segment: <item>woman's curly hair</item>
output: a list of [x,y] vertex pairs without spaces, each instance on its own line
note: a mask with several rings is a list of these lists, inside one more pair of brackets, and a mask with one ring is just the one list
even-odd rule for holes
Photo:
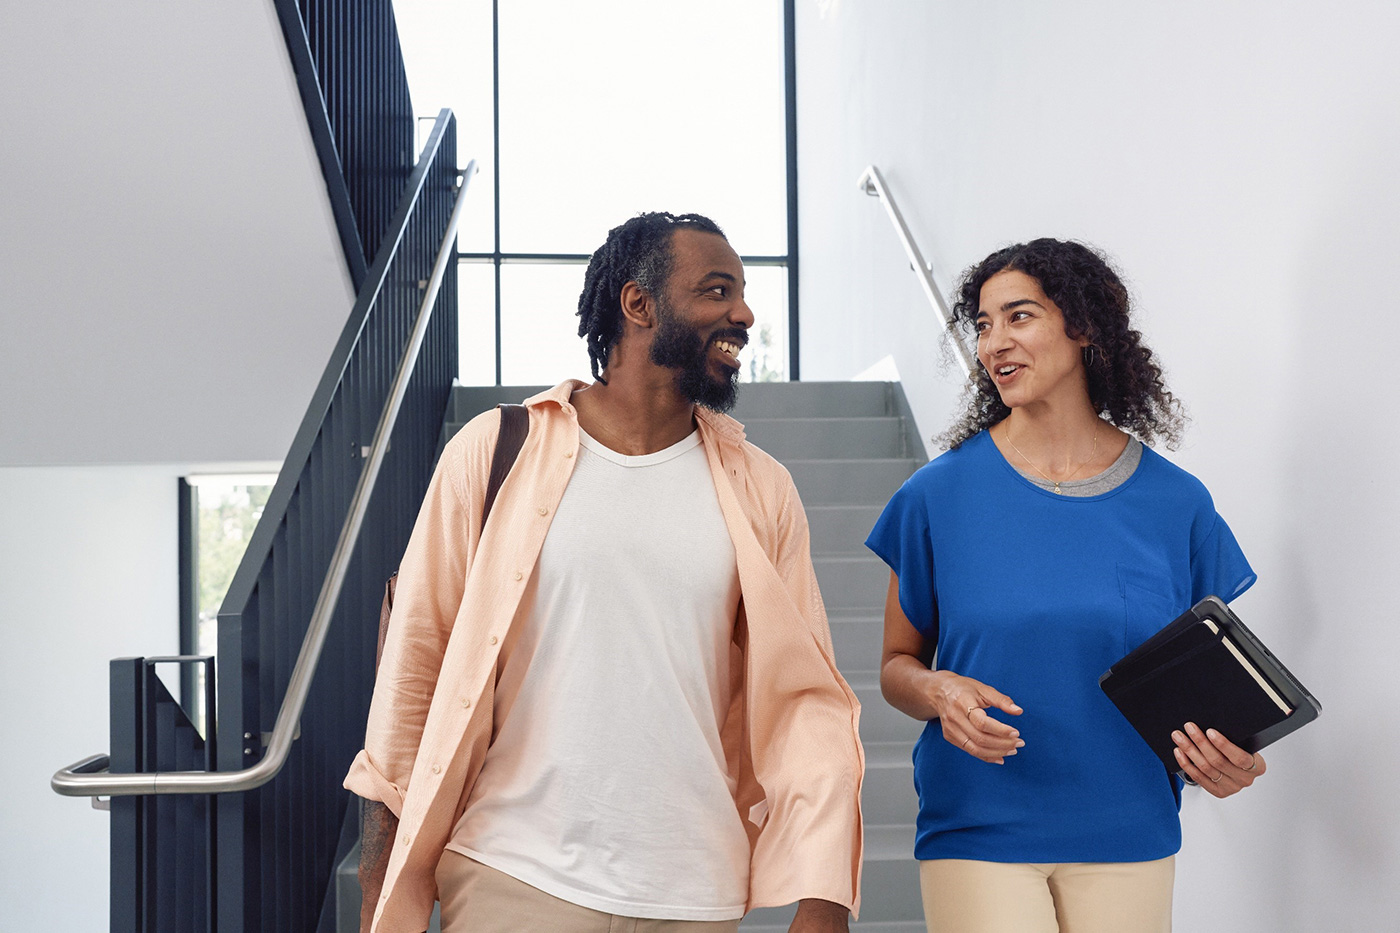
[[[1141,334],[1130,327],[1130,300],[1126,286],[1101,252],[1077,242],[1043,238],[1001,249],[965,271],[959,281],[952,310],[954,321],[975,336],[981,289],[991,277],[1002,271],[1019,271],[1035,279],[1063,314],[1066,333],[1074,339],[1087,336],[1092,345],[1084,351],[1090,400],[1102,417],[1150,445],[1162,439],[1170,449],[1178,446],[1185,419],[1181,405],[1168,390],[1152,351],[1142,343]],[[969,400],[965,414],[938,439],[952,449],[1011,414],[987,372],[978,364],[963,395]]]

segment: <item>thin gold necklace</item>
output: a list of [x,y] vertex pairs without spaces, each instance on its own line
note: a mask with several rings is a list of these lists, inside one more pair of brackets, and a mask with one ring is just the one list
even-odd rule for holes
[[[1095,460],[1097,455],[1097,436],[1101,419],[1096,419],[1096,424],[1093,434],[1093,446],[1090,458],[1082,463],[1068,476],[1061,480],[1056,480],[1050,477],[1025,455],[1010,437],[1008,422],[1005,427],[1004,436],[1007,441],[1021,458],[1048,482],[1053,484],[1053,492],[1058,495],[1063,495],[1060,485],[1063,482],[1069,482],[1087,465]],[[1066,462],[1066,470],[1070,465],[1070,460],[1067,455]]]

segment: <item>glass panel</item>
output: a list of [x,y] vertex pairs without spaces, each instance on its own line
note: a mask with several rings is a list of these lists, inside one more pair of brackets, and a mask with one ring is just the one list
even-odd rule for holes
[[755,316],[755,322],[749,333],[749,342],[739,358],[742,364],[741,380],[752,382],[787,381],[789,357],[788,342],[788,271],[785,267],[749,265],[745,267],[745,298]]
[[[502,353],[503,383],[507,385],[553,385],[566,378],[591,379],[586,347],[577,334],[576,308],[586,266],[580,264],[505,263],[502,267]],[[741,355],[742,381],[786,381],[788,377],[787,308],[787,271],[785,267],[749,266],[745,268],[746,298],[756,318],[749,343]],[[468,306],[464,292],[463,307]]]
[[[194,489],[196,553],[195,582],[196,601],[195,654],[217,655],[217,613],[258,522],[276,479],[276,474],[194,475],[186,478]],[[204,667],[195,667],[194,696],[189,704],[197,727],[204,730]]]
[[431,121],[442,107],[452,108],[458,120],[458,164],[463,167],[474,157],[481,169],[469,186],[468,202],[459,231],[460,252],[490,252],[494,249],[493,162],[492,17],[490,0],[394,0],[395,16],[415,113],[428,121],[419,123],[419,149],[431,130]]
[[505,385],[554,385],[566,378],[591,379],[586,344],[578,335],[577,307],[586,265],[580,264],[505,263],[501,267],[502,325],[502,380]]
[[502,249],[508,252],[590,253],[604,241],[608,229],[641,210],[707,213],[724,228],[740,254],[786,255],[786,193],[782,3],[778,0],[707,0],[703,3],[618,0],[605,4],[560,0],[513,0],[500,6],[500,80]]
[[459,313],[459,362],[458,381],[465,385],[496,385],[495,354],[495,268],[492,263],[464,261],[458,265]]

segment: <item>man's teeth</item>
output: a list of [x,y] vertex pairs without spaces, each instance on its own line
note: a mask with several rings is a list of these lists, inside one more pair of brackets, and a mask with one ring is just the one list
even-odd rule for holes
[[738,345],[724,341],[717,341],[716,346],[724,352],[732,356],[736,357],[740,351],[740,347]]

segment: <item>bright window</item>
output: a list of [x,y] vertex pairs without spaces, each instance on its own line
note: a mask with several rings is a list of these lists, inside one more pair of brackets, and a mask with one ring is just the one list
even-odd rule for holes
[[612,226],[645,209],[703,213],[718,222],[746,263],[749,302],[756,316],[744,370],[744,379],[787,379],[793,370],[788,337],[792,309],[789,188],[784,0],[707,0],[699,2],[536,0],[395,0],[395,10],[419,125],[447,106],[458,115],[458,160],[479,162],[458,242],[461,261],[461,381],[470,384],[543,384],[571,375],[588,377],[588,358],[574,316],[585,262]]

